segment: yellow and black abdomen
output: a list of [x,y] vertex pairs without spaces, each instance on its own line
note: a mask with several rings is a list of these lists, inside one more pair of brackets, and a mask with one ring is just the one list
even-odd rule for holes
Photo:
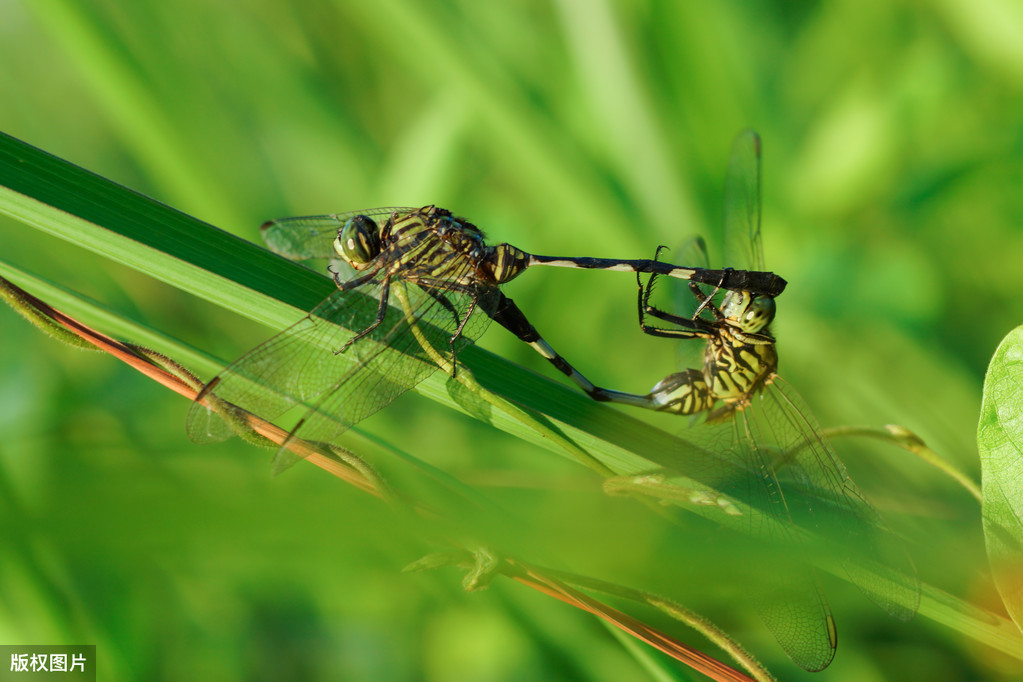
[[708,342],[705,356],[704,371],[704,379],[713,398],[731,403],[742,401],[763,384],[777,370],[777,356],[774,342],[752,342],[748,340],[731,336],[723,336]]

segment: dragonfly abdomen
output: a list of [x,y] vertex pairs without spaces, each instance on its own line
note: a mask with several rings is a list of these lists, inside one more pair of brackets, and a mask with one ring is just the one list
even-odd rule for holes
[[711,394],[717,399],[729,402],[736,402],[745,400],[769,378],[777,370],[777,355],[774,343],[750,343],[726,334],[723,338],[712,339],[707,345],[703,372],[704,378]]
[[521,274],[529,265],[530,254],[509,244],[505,243],[491,248],[485,259],[487,270],[487,274],[496,284],[504,284]]
[[690,368],[670,375],[657,384],[647,396],[649,403],[657,410],[676,414],[691,415],[710,410],[718,400],[728,403],[743,403],[773,376],[777,367],[777,358],[774,343],[749,343],[731,337],[712,339],[708,342],[703,369]]
[[649,395],[655,405],[657,410],[671,413],[688,415],[695,414],[709,410],[716,401],[701,370],[691,368],[670,375],[654,386]]

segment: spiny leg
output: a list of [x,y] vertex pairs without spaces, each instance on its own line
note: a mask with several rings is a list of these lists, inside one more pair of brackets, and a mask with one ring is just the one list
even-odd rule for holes
[[349,280],[343,280],[339,271],[335,269],[331,263],[327,267],[336,285],[340,290],[345,291],[353,290],[372,280],[379,272],[382,267],[378,266],[356,278]]
[[343,353],[357,341],[374,331],[384,321],[387,312],[390,288],[390,277],[388,276],[381,281],[381,291],[376,319],[367,327],[354,335],[339,349],[333,352],[336,355]]
[[474,292],[470,300],[470,304],[465,313],[454,334],[449,339],[449,344],[452,360],[452,370],[451,375],[453,379],[456,376],[457,366],[457,351],[455,347],[456,340],[462,335],[464,327],[475,310],[478,304],[478,295]]
[[[647,314],[683,327],[691,327],[690,321],[697,322],[701,313],[708,308],[720,322],[724,317],[718,308],[712,303],[713,299],[721,289],[725,279],[724,273],[732,272],[731,268],[726,268],[723,272],[721,280],[715,285],[710,293],[705,293],[698,282],[691,280],[688,283],[689,290],[700,303],[690,318],[685,318],[662,311],[649,303],[650,298],[658,273],[651,274],[645,286],[643,284],[639,273],[637,273],[637,284],[640,290],[640,325],[643,326],[643,315]],[[654,260],[658,262],[660,254],[666,248],[662,245],[657,248]]]
[[[678,339],[711,338],[719,335],[719,325],[728,319],[723,310],[712,302],[712,297],[717,294],[718,288],[708,296],[695,284],[690,282],[689,286],[694,296],[701,302],[692,318],[675,315],[659,309],[649,303],[654,275],[644,287],[638,274],[637,282],[640,289],[638,306],[640,327],[643,332],[653,336]],[[758,345],[774,344],[774,338],[768,334],[748,332],[743,332],[741,338],[747,343]],[[645,320],[646,315],[677,325],[682,329],[666,329],[648,326]],[[716,323],[708,322],[698,316],[703,309],[709,310],[715,318]]]
[[[456,327],[455,331],[449,339],[449,347],[451,354],[451,375],[455,378],[457,370],[457,351],[454,344],[462,335],[465,326],[478,305],[479,297],[478,293],[473,287],[457,286],[438,287],[429,280],[418,281],[420,288],[452,314]],[[464,314],[460,317],[458,311],[448,298],[444,295],[443,291],[459,291],[469,296],[470,302]]]
[[697,283],[690,281],[689,286],[691,293],[701,302],[690,319],[696,320],[704,310],[710,308],[717,317],[721,317],[720,310],[712,303],[713,299],[720,290],[721,286],[715,286],[709,294],[705,294]]
[[[697,282],[691,280],[688,282],[690,291],[700,303],[692,315],[690,319],[694,320],[698,319],[702,312],[706,309],[711,309],[715,317],[720,321],[725,319],[719,308],[712,303],[713,299],[723,287],[726,273],[733,272],[732,268],[724,268],[721,280],[715,285],[710,293],[706,293],[702,290]],[[657,275],[651,275],[649,285],[652,286],[653,279]],[[656,257],[661,252],[659,248]]]
[[[661,310],[649,304],[649,299],[651,295],[653,282],[656,275],[652,275],[645,286],[637,273],[638,298],[637,303],[639,322],[639,326],[644,333],[658,337],[687,339],[702,338],[709,338],[715,335],[712,325],[694,315],[692,319],[674,315]],[[683,329],[663,329],[646,325],[646,315],[677,325]],[[690,282],[690,288],[699,292],[698,296],[702,299],[703,293],[696,283]]]
[[[709,410],[716,401],[701,370],[691,368],[669,375],[657,383],[645,397],[657,410],[680,414],[690,415]],[[699,318],[699,308],[691,319],[673,315],[660,310],[649,303],[656,274],[652,275],[644,286],[641,276],[637,274],[637,306],[640,329],[646,334],[657,337],[684,339],[711,338],[717,334],[712,325]],[[680,329],[664,329],[650,326],[646,322],[646,314],[684,328]],[[696,282],[690,282],[689,287],[700,300],[704,299],[704,293]],[[716,290],[701,305],[706,305]]]

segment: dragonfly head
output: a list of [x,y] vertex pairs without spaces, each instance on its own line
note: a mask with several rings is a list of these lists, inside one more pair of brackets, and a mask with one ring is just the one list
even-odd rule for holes
[[336,254],[356,270],[362,270],[379,255],[381,248],[380,231],[375,221],[364,215],[356,215],[346,221],[343,227],[339,230],[333,246]]
[[753,334],[762,332],[774,319],[776,308],[774,297],[755,294],[744,291],[729,291],[725,296],[721,305],[721,310],[727,319],[733,321],[743,332]]

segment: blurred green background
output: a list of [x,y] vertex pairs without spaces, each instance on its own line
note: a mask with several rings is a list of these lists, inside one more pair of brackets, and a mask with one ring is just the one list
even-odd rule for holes
[[[434,202],[471,218],[491,238],[543,254],[644,257],[697,231],[716,237],[730,140],[741,128],[755,127],[764,139],[764,243],[768,267],[789,280],[776,325],[783,373],[825,426],[903,424],[975,478],[979,471],[974,435],[985,367],[1000,338],[1023,319],[1023,6],[1013,0],[758,2],[699,3],[591,0],[304,2],[9,0],[0,5],[0,130],[250,240],[268,217]],[[400,574],[401,566],[436,548],[379,502],[306,465],[271,481],[266,453],[238,443],[196,447],[183,434],[187,403],[109,358],[76,352],[46,339],[5,308],[0,310],[0,643],[98,643],[101,679],[295,679],[412,680],[647,679],[642,665],[593,618],[506,581],[482,593],[462,593],[456,572]],[[410,394],[361,426],[513,507],[525,528],[544,530],[535,546],[572,556],[563,568],[669,594],[727,627],[784,679],[808,678],[776,646],[737,586],[686,583],[685,554],[713,563],[714,546],[653,526],[647,509],[600,494],[599,479],[575,464]],[[996,611],[1001,608],[986,573],[978,505],[954,484],[898,450],[841,441],[837,448],[861,486],[902,533],[925,582]],[[634,328],[634,286],[627,274],[536,271],[506,288],[555,347],[601,385],[641,392],[673,369],[673,344],[644,337]],[[0,222],[2,258],[225,359],[235,357],[272,333],[147,277],[3,218]],[[904,625],[888,619],[850,586],[831,579],[825,586],[841,630],[838,658],[820,680],[1011,679],[1019,665],[923,617]],[[495,324],[480,345],[551,377],[550,370],[528,349]],[[670,633],[705,646],[679,625],[664,623]],[[676,429],[669,416],[649,415],[660,428]]]

